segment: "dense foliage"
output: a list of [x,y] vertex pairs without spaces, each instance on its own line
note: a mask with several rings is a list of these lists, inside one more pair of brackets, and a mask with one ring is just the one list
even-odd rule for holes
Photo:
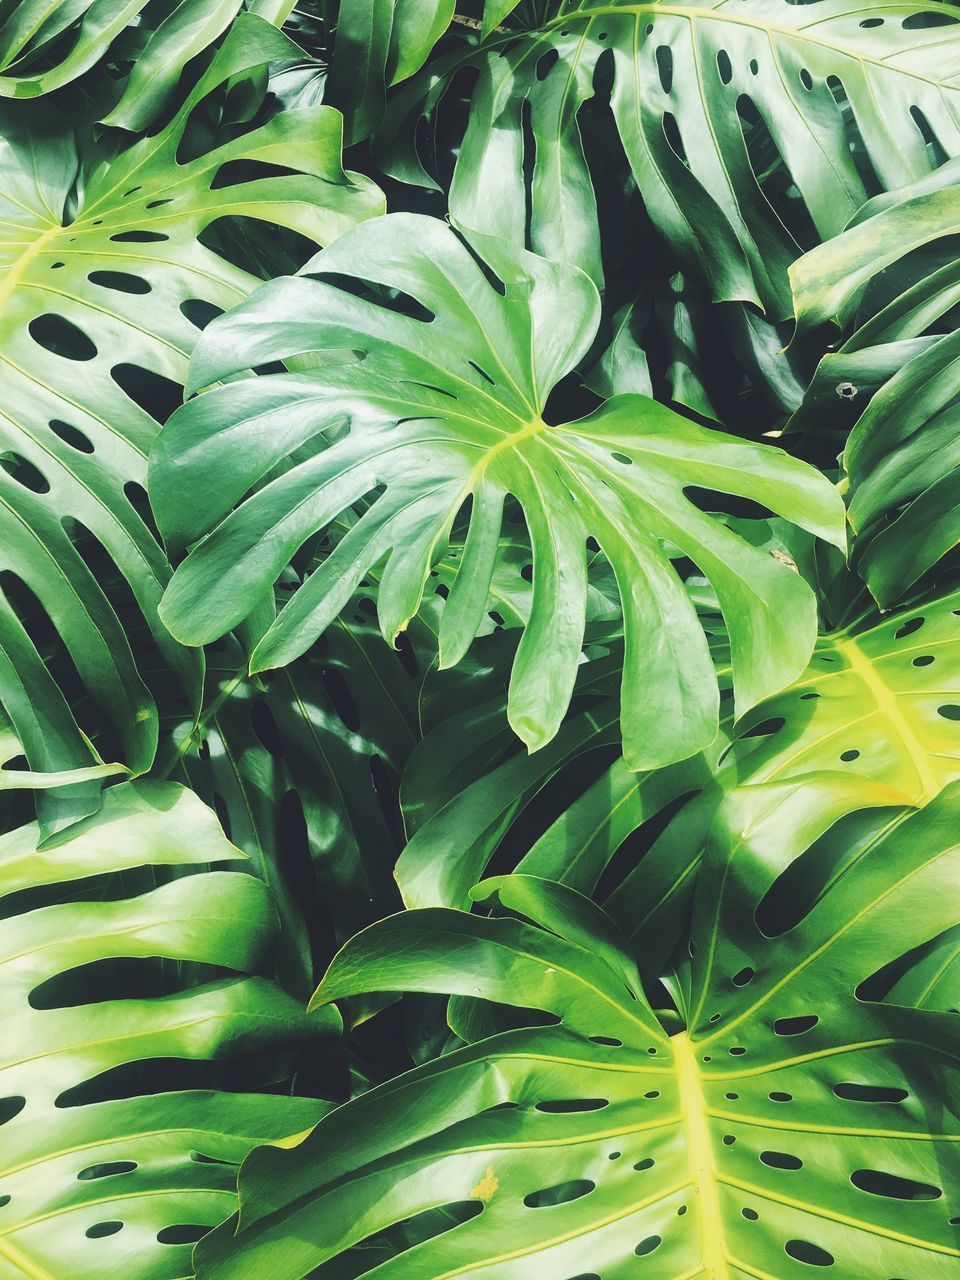
[[575,0],[0,0],[0,999],[7,1031],[0,1060],[0,1275],[5,1280],[455,1280],[802,1280],[818,1267],[844,1280],[949,1280],[960,1262],[960,487],[960,7],[947,0]]

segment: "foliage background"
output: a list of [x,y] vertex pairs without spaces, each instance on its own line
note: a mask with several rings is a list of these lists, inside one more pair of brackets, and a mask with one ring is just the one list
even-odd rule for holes
[[0,969],[7,1036],[0,1057],[0,1277],[53,1278],[512,1277],[803,1280],[812,1266],[875,1279],[953,1276],[959,1261],[957,786],[960,769],[960,627],[957,368],[960,10],[946,0],[712,0],[687,4],[510,0],[0,0]]

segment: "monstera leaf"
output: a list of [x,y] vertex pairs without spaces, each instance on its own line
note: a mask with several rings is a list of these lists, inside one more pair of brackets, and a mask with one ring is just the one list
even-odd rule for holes
[[246,853],[272,891],[283,927],[278,949],[278,972],[287,987],[306,998],[336,947],[363,926],[397,908],[397,895],[391,872],[401,839],[397,789],[401,771],[418,737],[416,696],[420,678],[414,665],[384,646],[372,618],[359,612],[337,620],[311,654],[261,682],[246,676],[246,660],[234,641],[207,655],[208,702],[197,722],[186,719],[175,727],[176,756],[161,763],[166,776],[183,780],[216,809],[233,842]]
[[[199,1245],[198,1276],[205,1280],[243,1280],[264,1274],[296,1280],[329,1261],[344,1275],[401,1218],[417,1223],[416,1243],[377,1268],[385,1276],[433,1280],[468,1273],[484,1277],[543,1276],[767,1278],[802,1280],[814,1265],[869,1280],[920,1274],[946,1280],[957,1268],[955,1148],[958,1031],[951,1016],[882,1002],[862,989],[883,966],[957,923],[957,787],[951,787],[919,814],[893,807],[883,787],[819,774],[805,783],[749,787],[729,798],[708,851],[692,924],[690,981],[676,990],[683,1030],[669,1036],[647,999],[621,934],[594,904],[568,888],[525,876],[488,880],[473,895],[485,904],[493,897],[532,923],[438,909],[406,913],[373,926],[341,952],[314,998],[317,1006],[367,989],[453,992],[553,1014],[558,1024],[507,1031],[402,1075],[325,1118],[310,1138],[293,1150],[255,1152],[241,1173],[241,1216]],[[863,805],[874,806],[870,837],[838,849],[826,865],[811,852],[833,825]]]
[[332,62],[328,85],[328,100],[342,110],[349,123],[349,140],[354,143],[366,136],[382,120],[387,87],[410,76],[420,68],[449,24],[454,12],[455,0],[340,0]]
[[[138,672],[116,610],[129,606],[145,618],[156,645],[193,702],[198,700],[200,661],[174,643],[155,615],[169,567],[152,529],[145,497],[146,455],[161,418],[177,401],[199,325],[247,294],[255,279],[205,247],[198,238],[217,218],[240,216],[281,224],[323,243],[382,205],[373,184],[345,174],[340,163],[340,116],[329,107],[287,112],[254,130],[185,161],[177,156],[193,108],[225,79],[295,47],[263,20],[248,15],[236,24],[210,70],[166,128],[118,153],[78,152],[66,123],[20,104],[6,106],[0,145],[0,218],[4,219],[6,272],[0,285],[4,363],[0,378],[0,584],[0,696],[33,769],[47,773],[99,763],[88,739],[110,728],[107,749],[135,772],[150,766],[157,741],[157,713]],[[237,163],[249,159],[298,169],[286,177],[237,174]],[[63,668],[82,682],[90,701],[69,705],[61,689]],[[85,801],[49,819],[54,824],[90,810],[98,794],[94,783]],[[46,666],[49,623],[63,644]],[[121,584],[111,598],[104,593],[111,561]],[[75,182],[77,211],[70,212]]]
[[[47,852],[38,851],[36,825],[0,836],[0,886],[5,916],[0,963],[5,1048],[0,1056],[3,1150],[0,1160],[0,1270],[6,1276],[98,1278],[109,1275],[154,1280],[189,1274],[189,1248],[198,1235],[233,1211],[236,1164],[253,1145],[303,1131],[324,1112],[324,1104],[292,1097],[217,1092],[201,1086],[171,1093],[183,1061],[196,1061],[189,1081],[201,1085],[200,1063],[242,1053],[290,1050],[336,1028],[337,1018],[306,1018],[295,1001],[257,973],[268,963],[276,916],[264,884],[248,874],[206,868],[243,857],[224,837],[212,813],[189,792],[172,783],[134,782],[108,789],[100,813],[76,825],[68,839]],[[138,1077],[132,1063],[147,1071],[152,1060],[167,1060],[163,1073]],[[156,956],[173,963],[158,977]]]
[[[925,804],[960,773],[960,592],[953,591],[879,622],[874,611],[819,639],[809,667],[797,683],[754,709],[734,728],[728,705],[717,740],[699,756],[667,769],[634,773],[614,750],[617,710],[609,673],[596,662],[587,663],[578,686],[578,704],[552,746],[529,760],[507,750],[499,699],[453,712],[432,729],[414,753],[404,778],[403,797],[409,840],[398,861],[396,875],[408,907],[466,906],[470,887],[491,863],[560,882],[598,898],[636,948],[644,975],[656,978],[685,928],[710,823],[722,796],[740,784],[793,780],[831,769],[871,779],[914,803]],[[726,683],[721,636],[713,637],[719,677]]]
[[[365,572],[386,558],[377,601],[382,634],[391,642],[420,607],[426,580],[465,504],[470,504],[469,534],[440,625],[440,662],[451,666],[463,656],[483,621],[508,495],[520,503],[532,550],[533,589],[530,616],[514,662],[508,709],[513,729],[534,750],[553,738],[568,704],[583,640],[587,589],[586,547],[593,537],[614,569],[625,616],[624,743],[631,768],[689,757],[716,734],[718,693],[705,639],[663,544],[666,540],[710,576],[728,619],[740,712],[800,672],[813,645],[814,596],[795,573],[747,544],[692,503],[685,492],[693,486],[754,498],[822,537],[842,542],[838,496],[822,476],[779,451],[704,429],[642,396],[617,396],[585,420],[549,427],[542,418],[547,395],[585,350],[597,323],[597,291],[583,273],[481,236],[469,247],[439,221],[413,215],[392,215],[356,229],[294,278],[272,283],[205,333],[192,367],[192,384],[199,387],[273,360],[294,358],[303,371],[231,382],[184,405],[162,433],[151,463],[151,495],[163,534],[174,547],[201,541],[178,568],[164,598],[163,617],[176,638],[200,645],[225,633],[251,612],[298,548],[354,502],[373,494],[369,509],[292,597],[252,652],[251,671],[273,668],[301,655],[339,612]],[[337,273],[411,295],[419,313],[408,316],[323,279]]]
[[958,407],[960,339],[951,321],[960,296],[960,269],[956,256],[956,236],[960,221],[960,168],[954,162],[918,184],[868,203],[844,234],[803,257],[792,269],[798,319],[802,330],[835,318],[851,331],[839,350],[825,356],[793,424],[796,429],[841,430],[855,417],[843,457],[850,481],[849,519],[858,536],[857,563],[878,602],[889,608],[960,539],[960,510],[956,498],[960,461],[960,413]]
[[274,22],[281,22],[292,10],[294,0],[181,0],[75,0],[67,5],[59,0],[17,0],[0,5],[0,97],[33,98],[61,88],[106,59],[107,53],[119,59],[125,54],[135,59],[121,101],[109,121],[134,130],[145,127],[169,98],[185,65],[213,43],[244,8]]
[[[479,72],[450,195],[451,213],[466,225],[523,243],[527,226],[536,251],[583,265],[600,279],[598,214],[588,162],[597,152],[581,132],[582,109],[612,76],[609,99],[617,131],[648,212],[679,255],[705,275],[715,298],[758,301],[776,317],[790,314],[787,269],[799,249],[838,233],[867,196],[923,176],[946,155],[960,153],[957,88],[950,58],[942,58],[944,28],[959,21],[955,6],[934,0],[888,5],[824,0],[813,8],[780,0],[746,0],[732,8],[717,0],[676,4],[599,0],[564,0],[538,31],[500,33],[479,48],[444,53],[400,96],[380,142],[382,162],[396,177],[425,180],[411,140],[395,140],[402,119],[409,134],[422,114],[435,115],[445,87],[463,67]],[[774,195],[768,174],[777,176],[783,199]],[[504,6],[487,6],[490,18],[497,19]],[[531,171],[528,213],[525,166]]]

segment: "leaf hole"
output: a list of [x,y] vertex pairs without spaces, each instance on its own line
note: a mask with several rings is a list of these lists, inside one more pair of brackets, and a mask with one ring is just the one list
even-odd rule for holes
[[760,1162],[769,1167],[786,1171],[797,1171],[803,1168],[803,1162],[799,1158],[787,1153],[776,1151],[762,1151],[759,1156]]
[[95,344],[81,329],[63,317],[50,313],[32,319],[27,326],[30,336],[38,345],[52,354],[75,361],[84,362],[94,359],[98,353]]
[[482,378],[490,385],[496,385],[495,381],[482,367],[472,360],[468,360],[467,362],[475,371]]
[[803,1015],[776,1019],[774,1023],[774,1033],[780,1036],[793,1036],[803,1034],[817,1025],[820,1020],[818,1015]]
[[96,1239],[107,1237],[117,1233],[123,1228],[123,1222],[118,1220],[110,1220],[94,1224],[87,1228],[84,1234],[87,1238]]
[[98,1179],[105,1177],[125,1174],[134,1171],[139,1165],[134,1161],[115,1161],[88,1166],[77,1174],[78,1180],[84,1181]]
[[191,325],[202,331],[215,319],[223,314],[223,309],[202,299],[190,298],[180,304],[181,313]]
[[856,1082],[841,1082],[834,1086],[833,1091],[836,1096],[845,1100],[874,1103],[895,1104],[905,1101],[909,1095],[907,1090],[897,1087],[877,1086]]
[[97,270],[88,273],[87,279],[93,284],[114,291],[136,295],[143,295],[152,292],[152,287],[148,281],[131,273],[108,270]]
[[73,449],[86,454],[92,454],[94,450],[94,445],[82,431],[68,423],[55,419],[49,421],[48,425],[55,435]]
[[22,455],[13,451],[0,454],[0,466],[14,481],[38,495],[49,493],[51,487],[49,482],[43,474],[35,465]]
[[899,639],[904,638],[916,632],[923,624],[926,619],[922,616],[917,616],[907,621],[894,632],[894,639]]
[[169,236],[162,233],[140,230],[135,230],[115,234],[110,236],[111,241],[119,243],[157,243],[169,240]]
[[594,1190],[596,1185],[593,1181],[586,1179],[578,1179],[565,1182],[530,1193],[524,1197],[524,1205],[529,1208],[551,1207],[571,1202],[581,1198]]
[[796,1260],[813,1266],[826,1267],[833,1266],[835,1262],[834,1257],[824,1249],[810,1242],[799,1240],[791,1240],[786,1242],[784,1249],[788,1255]]
[[210,1231],[210,1226],[199,1224],[177,1224],[162,1228],[157,1234],[157,1241],[162,1244],[181,1245],[189,1245],[194,1244]]
[[943,12],[921,11],[910,15],[903,19],[901,26],[905,31],[930,29],[952,25],[960,22],[960,18]]
[[183,402],[183,387],[172,379],[146,368],[130,363],[119,363],[111,369],[111,377],[129,399],[161,425]]
[[609,1105],[609,1100],[596,1098],[585,1098],[583,1099],[565,1099],[540,1101],[536,1105],[536,1110],[551,1114],[563,1114],[596,1111],[604,1108]]
[[942,1188],[878,1170],[857,1170],[851,1176],[851,1183],[860,1190],[875,1196],[904,1201],[934,1201],[943,1197]]
[[559,52],[555,49],[550,49],[539,58],[536,64],[536,74],[537,80],[543,82],[559,59]]

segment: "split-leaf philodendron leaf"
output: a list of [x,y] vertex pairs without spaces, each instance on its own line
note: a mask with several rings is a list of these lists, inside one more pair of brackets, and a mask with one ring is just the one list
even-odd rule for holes
[[960,1270],[960,110],[959,0],[0,0],[0,1189],[0,1280],[811,1280],[957,1280]]
[[806,254],[791,269],[800,331],[834,319],[853,330],[837,351],[825,355],[794,423],[817,430],[850,424],[850,413],[857,414],[843,456],[850,483],[849,519],[857,535],[856,562],[880,605],[891,607],[960,540],[960,513],[955,502],[960,476],[960,434],[956,401],[960,385],[960,338],[946,322],[960,299],[960,269],[956,254],[956,237],[960,228],[960,164],[954,161],[919,183],[867,203],[844,234]]
[[[290,111],[190,159],[177,158],[191,112],[218,85],[269,58],[287,57],[294,46],[261,18],[238,19],[212,66],[165,129],[122,150],[76,143],[68,123],[54,112],[8,103],[0,117],[0,215],[6,230],[0,250],[6,269],[0,280],[2,363],[0,374],[0,571],[0,697],[34,771],[88,768],[99,761],[88,740],[100,721],[112,728],[111,750],[135,773],[150,767],[157,742],[157,715],[117,613],[124,590],[110,598],[99,554],[119,570],[161,653],[194,705],[199,698],[200,658],[176,644],[155,614],[170,568],[150,526],[145,494],[146,456],[172,395],[176,404],[200,326],[248,294],[256,277],[225,260],[197,238],[217,219],[236,215],[281,224],[324,244],[358,219],[379,212],[383,200],[374,184],[341,168],[341,116],[327,107]],[[69,704],[25,623],[33,598],[54,626],[93,704],[85,719]],[[99,791],[95,782],[48,803],[45,821],[54,828],[92,809]],[[238,162],[251,160],[297,169],[287,176],[230,177]]]
[[[4,1138],[0,1158],[0,1275],[41,1280],[100,1280],[106,1276],[161,1280],[188,1274],[191,1242],[233,1209],[236,1166],[252,1146],[305,1130],[325,1109],[311,1099],[217,1091],[201,1084],[176,1090],[177,1060],[204,1062],[254,1052],[281,1052],[336,1030],[338,1019],[305,1015],[297,1002],[260,976],[277,932],[275,912],[264,884],[246,873],[210,867],[244,856],[226,840],[213,814],[192,793],[173,783],[137,781],[109,789],[99,813],[75,825],[66,841],[40,852],[36,824],[0,836],[0,895],[4,904],[0,997],[4,1034],[0,1063],[0,1114]],[[130,1064],[148,1064],[166,1059],[166,1075],[140,1078]],[[183,979],[162,978],[159,956]],[[209,976],[190,983],[190,969]],[[105,975],[112,974],[113,988],[104,994]]]
[[[423,112],[434,115],[445,85],[461,67],[479,70],[450,192],[451,213],[464,224],[523,243],[528,230],[535,250],[581,264],[599,281],[601,229],[590,163],[598,163],[592,134],[581,129],[582,110],[607,82],[615,127],[647,211],[680,258],[704,274],[715,298],[758,301],[777,318],[791,313],[787,269],[802,247],[839,233],[869,194],[922,177],[942,155],[960,154],[960,93],[952,60],[943,56],[944,30],[960,20],[954,5],[934,0],[894,4],[824,0],[812,6],[781,0],[692,0],[688,3],[622,0],[563,0],[538,30],[499,33],[490,44],[427,65],[386,124],[380,150],[385,168],[408,181],[425,180],[411,140],[393,140],[401,120],[409,131]],[[786,170],[793,197],[771,204],[768,176],[779,167]]]
[[111,112],[109,122],[130,129],[144,128],[176,91],[181,72],[190,60],[209,48],[244,8],[275,23],[283,22],[295,5],[292,0],[175,0],[173,4],[147,0],[6,0],[0,7],[0,97],[32,99],[61,89],[113,55],[119,63],[130,58],[130,73],[117,109]]
[[[643,396],[619,395],[580,421],[548,426],[543,417],[549,393],[584,354],[597,324],[597,292],[585,273],[481,236],[464,241],[437,220],[391,214],[350,231],[295,277],[271,283],[204,333],[192,366],[192,385],[199,388],[276,359],[292,361],[298,371],[238,380],[198,396],[175,414],[159,437],[151,464],[151,493],[162,533],[175,548],[195,544],[166,591],[161,614],[177,639],[196,646],[219,637],[250,613],[297,550],[351,504],[372,495],[368,511],[294,594],[251,654],[253,672],[281,665],[303,653],[336,615],[365,573],[387,557],[376,597],[381,629],[391,642],[416,614],[433,561],[444,551],[456,518],[469,503],[469,532],[440,625],[440,662],[448,666],[460,660],[484,620],[507,499],[519,502],[532,548],[533,603],[513,667],[508,711],[512,727],[533,750],[551,741],[566,711],[584,639],[587,539],[595,539],[616,574],[626,630],[622,721],[626,759],[634,769],[688,757],[715,738],[719,692],[705,637],[668,556],[686,555],[711,579],[728,622],[738,712],[745,711],[803,670],[815,637],[815,600],[801,577],[697,507],[686,494],[691,486],[751,498],[837,545],[843,544],[841,499],[815,470],[775,449],[701,427]],[[380,287],[363,298],[338,283],[344,276]],[[413,315],[396,309],[386,291],[413,301]]]
[[[420,1222],[417,1242],[376,1269],[387,1280],[594,1276],[606,1279],[805,1280],[815,1265],[861,1280],[908,1276],[947,1280],[958,1267],[955,1089],[960,1041],[953,1016],[891,1003],[860,990],[883,966],[957,923],[957,789],[952,787],[920,813],[898,808],[883,787],[823,773],[806,782],[752,787],[730,796],[713,833],[694,910],[689,981],[679,1000],[686,1028],[668,1035],[648,1001],[622,935],[597,907],[571,889],[526,876],[488,880],[473,895],[485,905],[493,898],[529,922],[432,909],[395,916],[363,933],[338,956],[314,999],[318,1005],[366,990],[452,992],[552,1014],[556,1024],[509,1031],[438,1058],[331,1114],[295,1150],[255,1152],[241,1175],[241,1219],[215,1232],[197,1251],[200,1280],[296,1279],[336,1258],[349,1275],[377,1236],[404,1218]],[[864,805],[877,806],[872,835],[825,865],[810,853],[835,822]],[[779,914],[763,910],[779,891]]]

